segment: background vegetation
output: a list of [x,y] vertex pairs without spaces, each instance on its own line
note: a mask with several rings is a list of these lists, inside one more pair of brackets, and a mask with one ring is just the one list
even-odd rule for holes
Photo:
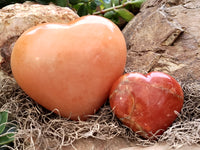
[[[122,27],[134,17],[134,15],[138,13],[141,5],[145,0],[29,0],[38,3],[47,5],[48,4],[52,3],[59,6],[64,7],[69,7],[78,13],[79,16],[82,16],[90,14],[100,15],[105,17],[111,20],[119,26]],[[0,8],[1,8],[7,5],[17,3],[22,3],[26,1],[27,0],[1,0],[0,3]]]

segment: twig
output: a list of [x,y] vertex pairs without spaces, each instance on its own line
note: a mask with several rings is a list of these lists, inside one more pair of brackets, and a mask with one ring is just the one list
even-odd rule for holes
[[128,1],[120,5],[115,6],[102,10],[95,12],[92,14],[95,15],[104,14],[104,13],[117,9],[122,8],[128,5],[140,5],[146,0],[135,0],[133,1],[131,0]]

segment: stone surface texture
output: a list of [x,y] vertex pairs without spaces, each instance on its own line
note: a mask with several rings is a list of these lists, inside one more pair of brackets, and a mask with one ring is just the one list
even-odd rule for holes
[[123,31],[127,44],[128,52],[126,68],[126,72],[133,72],[147,73],[153,71],[161,71],[170,74],[178,80],[184,82],[190,80],[196,80],[200,81],[200,15],[200,0],[148,0],[144,4],[142,8],[140,13],[131,21],[128,24]]

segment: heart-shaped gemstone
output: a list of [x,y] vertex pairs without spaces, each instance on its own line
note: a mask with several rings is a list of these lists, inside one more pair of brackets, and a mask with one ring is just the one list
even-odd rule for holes
[[113,86],[110,95],[110,105],[116,115],[123,123],[129,127],[134,131],[137,132],[144,137],[150,137],[154,134],[159,135],[163,133],[173,122],[177,116],[176,112],[180,112],[182,108],[183,104],[183,100],[184,98],[182,89],[178,82],[173,78],[165,73],[159,72],[152,72],[146,75],[143,75],[139,73],[129,73],[124,75],[117,80]]
[[91,115],[102,106],[107,99],[108,98],[110,89],[114,81],[121,76],[124,70],[126,59],[126,44],[122,33],[118,27],[108,19],[98,16],[85,16],[78,19],[67,24],[44,24],[31,28],[20,36],[15,45],[11,57],[11,66],[13,74],[17,82],[24,91],[32,98],[40,104],[50,110],[56,109],[57,108],[62,116],[71,118],[72,119],[79,119],[77,118],[86,119],[87,115]]

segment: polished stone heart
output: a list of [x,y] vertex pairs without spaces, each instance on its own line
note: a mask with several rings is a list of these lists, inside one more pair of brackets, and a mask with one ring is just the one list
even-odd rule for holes
[[22,34],[16,42],[11,55],[11,66],[13,75],[19,85],[29,96],[41,105],[50,110],[58,109],[60,114],[64,117],[70,118],[75,120],[79,119],[86,119],[90,115],[94,114],[105,102],[108,98],[110,89],[113,83],[123,74],[126,61],[126,45],[125,40],[121,31],[114,23],[107,19],[99,16],[83,16],[67,24],[42,24],[32,28]]
[[123,123],[129,127],[134,131],[147,138],[153,135],[159,135],[163,133],[173,122],[177,116],[176,112],[180,112],[182,108],[183,104],[183,100],[184,98],[182,89],[178,82],[175,79],[168,75],[160,72],[154,72],[144,75],[137,73],[129,73],[124,75],[118,80],[116,82],[113,86],[110,95],[110,103],[111,107],[116,115]]

